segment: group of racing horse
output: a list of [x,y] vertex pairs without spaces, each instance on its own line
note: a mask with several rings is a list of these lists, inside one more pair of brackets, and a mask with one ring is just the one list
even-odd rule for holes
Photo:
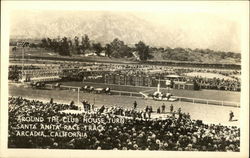
[[[108,87],[104,88],[96,88],[92,86],[86,85],[81,87],[80,86],[80,91],[91,93],[93,93],[102,94],[100,93],[111,95],[111,88]],[[46,87],[46,82],[30,82],[30,86],[33,88],[38,89],[45,89]],[[55,89],[60,89],[62,88],[62,84],[60,83],[54,83],[56,84],[52,84],[52,88]]]

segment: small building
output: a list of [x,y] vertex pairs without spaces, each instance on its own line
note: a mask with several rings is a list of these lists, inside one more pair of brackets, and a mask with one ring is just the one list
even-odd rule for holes
[[184,77],[177,75],[165,75],[164,78],[165,79],[169,80],[178,81],[182,80]]
[[173,88],[176,89],[181,89],[190,90],[194,90],[194,83],[190,82],[176,81],[174,81],[174,83]]

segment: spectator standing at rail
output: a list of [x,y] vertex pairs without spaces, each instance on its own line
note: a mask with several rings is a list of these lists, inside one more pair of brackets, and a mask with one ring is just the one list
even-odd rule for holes
[[70,103],[70,107],[73,107],[74,105],[74,101],[71,101]]
[[134,109],[138,108],[137,107],[137,102],[135,101],[133,105],[134,105]]
[[149,108],[150,107],[146,106],[145,111],[146,112],[148,112]]
[[160,106],[157,110],[157,113],[160,114]]
[[90,105],[87,101],[86,106],[86,111],[90,111]]
[[78,110],[78,108],[75,104],[74,101],[71,101],[69,109],[74,110]]
[[180,116],[181,112],[181,108],[178,109],[178,113]]
[[234,116],[234,113],[231,111],[230,110],[229,117],[229,121],[232,121]]
[[173,117],[175,117],[176,111],[173,111],[172,114]]
[[153,109],[151,105],[148,110],[148,118],[151,119],[151,114],[153,111]]
[[180,112],[177,120],[178,121],[180,121],[182,118],[183,114],[181,113]]
[[86,101],[84,99],[82,102],[84,111],[86,111]]
[[50,104],[53,104],[53,98],[50,99]]
[[153,109],[151,105],[148,110],[152,113],[153,111]]
[[148,115],[148,119],[151,119],[151,113],[150,109],[147,113]]
[[143,113],[143,118],[146,119],[147,110],[146,112],[146,109]]
[[91,109],[93,112],[95,107],[93,103],[91,106]]
[[170,113],[174,112],[173,111],[173,105],[171,103],[170,109]]
[[162,113],[165,113],[165,107],[166,107],[164,103],[163,102],[162,109]]

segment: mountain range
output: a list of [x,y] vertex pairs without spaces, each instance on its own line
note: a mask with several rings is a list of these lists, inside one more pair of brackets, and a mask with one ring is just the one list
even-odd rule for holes
[[[232,42],[223,47],[221,46],[224,40],[221,40],[216,37],[210,37],[202,36],[201,39],[194,39],[187,30],[191,29],[184,25],[180,26],[176,25],[168,28],[169,25],[162,25],[136,15],[137,14],[126,12],[120,12],[96,11],[87,11],[81,12],[69,11],[65,12],[61,11],[58,12],[52,11],[43,12],[39,11],[24,11],[12,15],[11,21],[10,38],[42,38],[47,37],[54,38],[66,36],[72,39],[76,36],[82,37],[86,33],[91,40],[97,41],[103,44],[110,42],[114,39],[117,38],[124,41],[127,45],[132,45],[140,41],[143,41],[150,46],[163,47],[172,47],[195,48],[224,49],[224,47],[229,48]],[[202,33],[202,28],[199,32],[198,27],[196,33]],[[203,41],[207,44],[203,45],[198,42]],[[208,39],[212,39],[209,43]]]

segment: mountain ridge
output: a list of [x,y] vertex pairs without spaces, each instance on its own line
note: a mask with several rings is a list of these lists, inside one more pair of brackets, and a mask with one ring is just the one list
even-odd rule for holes
[[[81,13],[83,12],[76,13],[72,11],[65,14],[50,12],[26,12],[22,14],[29,14],[29,16],[20,15],[23,19],[16,17],[15,15],[12,21],[10,34],[12,39],[17,37],[26,38],[42,38],[46,37],[55,38],[58,36],[62,37],[64,36],[69,37],[72,39],[76,36],[80,37],[87,33],[91,41],[92,40],[103,43],[108,43],[117,38],[123,41],[128,45],[132,45],[140,41],[142,41],[151,46],[156,47],[173,47],[171,48],[179,47],[196,49],[194,48],[207,49],[220,50],[216,44],[211,44],[204,39],[193,39],[185,30],[189,30],[185,26],[179,27],[173,27],[169,28],[165,26],[153,23],[134,14],[125,12],[120,12],[116,13],[104,11],[92,12],[92,11]],[[196,48],[194,44],[202,40],[203,40],[208,44],[206,45],[197,44]],[[196,32],[202,32],[198,27]],[[214,42],[219,39],[215,37]],[[219,40],[223,44],[223,41]]]

